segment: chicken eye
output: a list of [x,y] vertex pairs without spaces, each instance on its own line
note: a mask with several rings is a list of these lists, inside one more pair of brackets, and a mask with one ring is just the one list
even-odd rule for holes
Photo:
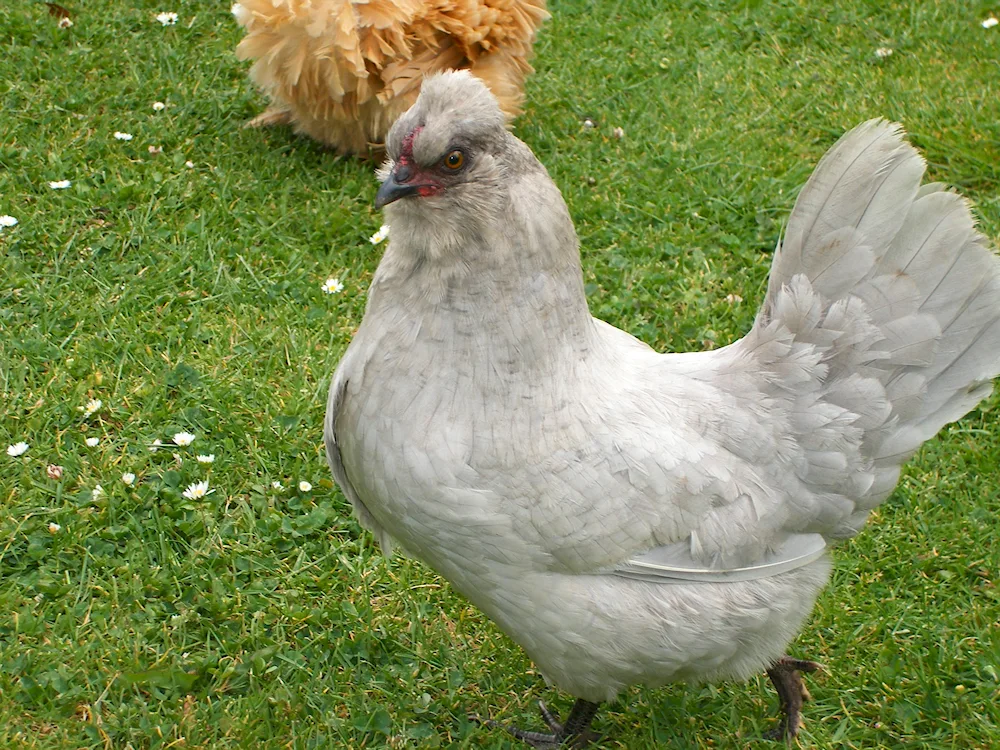
[[463,151],[455,149],[444,158],[444,165],[451,170],[458,170],[463,166],[465,158]]

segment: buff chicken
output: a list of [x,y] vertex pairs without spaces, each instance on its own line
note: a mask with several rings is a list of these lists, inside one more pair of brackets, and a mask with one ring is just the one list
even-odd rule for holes
[[231,10],[246,34],[236,49],[240,60],[252,60],[251,79],[270,99],[270,107],[246,124],[253,126],[285,124],[343,153],[365,154],[380,151],[389,128],[398,117],[415,103],[424,76],[450,69],[468,69],[491,89],[508,121],[521,112],[524,80],[533,71],[529,61],[537,30],[548,16],[545,0],[240,0]]

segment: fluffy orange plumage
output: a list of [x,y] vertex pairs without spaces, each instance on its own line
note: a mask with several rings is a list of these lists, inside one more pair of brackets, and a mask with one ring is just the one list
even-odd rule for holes
[[528,62],[538,26],[548,17],[544,0],[239,0],[232,11],[247,33],[236,49],[239,59],[254,60],[250,78],[271,98],[271,106],[248,125],[291,123],[296,130],[346,153],[363,153],[380,146],[393,121],[415,102],[424,75],[448,69],[468,69],[490,87],[508,118],[519,115],[525,77],[533,70]]

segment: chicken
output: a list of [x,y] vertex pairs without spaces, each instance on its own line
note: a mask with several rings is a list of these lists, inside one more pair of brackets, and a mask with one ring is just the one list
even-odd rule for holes
[[977,231],[964,199],[936,184],[921,185],[925,164],[894,124],[872,120],[848,133],[826,154],[798,198],[773,264],[764,303],[748,335],[715,351],[664,355],[588,313],[576,234],[559,190],[526,145],[507,132],[496,100],[469,74],[449,73],[426,80],[416,105],[391,128],[376,206],[384,206],[391,238],[371,285],[366,313],[332,380],[325,427],[328,458],[335,478],[361,520],[389,550],[394,542],[441,574],[527,652],[549,682],[578,699],[565,724],[543,710],[550,732],[508,731],[536,747],[586,743],[598,704],[613,700],[626,686],[741,679],[765,669],[777,688],[783,712],[777,733],[791,739],[799,729],[802,675],[817,665],[784,655],[829,577],[828,544],[859,533],[870,511],[892,493],[903,463],[944,425],[962,416],[988,395],[1000,368],[1000,262]]
[[468,69],[485,82],[499,101],[502,110],[510,120],[520,113],[525,79],[532,71],[529,60],[538,27],[548,16],[544,0],[242,0],[233,6],[233,14],[247,33],[236,49],[239,60],[255,60],[249,75],[271,100],[270,108],[247,124],[254,126],[290,122],[296,130],[344,153],[366,153],[379,148],[391,124],[414,103],[425,75],[449,69]]

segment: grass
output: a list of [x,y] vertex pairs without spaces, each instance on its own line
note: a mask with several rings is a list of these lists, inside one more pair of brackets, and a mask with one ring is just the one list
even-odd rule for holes
[[[320,439],[327,380],[362,315],[366,289],[380,253],[366,239],[380,225],[370,164],[340,159],[286,130],[240,130],[263,105],[232,53],[239,34],[225,3],[72,2],[74,27],[60,30],[42,2],[0,5],[0,213],[18,217],[17,227],[0,230],[0,444],[30,442],[26,456],[0,460],[0,746],[7,748],[504,748],[508,739],[468,723],[468,710],[533,725],[540,696],[564,711],[570,701],[547,690],[524,656],[483,617],[418,562],[383,559],[329,479]],[[1000,235],[1000,31],[979,25],[994,7],[984,2],[692,2],[553,0],[517,132],[536,151],[564,192],[582,239],[587,289],[595,313],[662,348],[698,349],[730,342],[748,328],[763,291],[770,254],[798,189],[823,151],[851,125],[877,114],[902,121],[928,157],[930,177],[958,185],[975,203],[986,235]],[[1000,746],[1000,551],[996,533],[1000,502],[1000,400],[996,396],[926,446],[862,536],[837,548],[835,577],[793,650],[829,667],[814,680],[802,744],[818,748],[991,748]],[[744,748],[769,725],[775,699],[765,679],[738,684],[632,691],[598,719],[610,748]],[[147,449],[182,429],[198,436],[189,448]],[[214,491],[200,500],[184,499],[183,488],[207,477]],[[329,275],[343,280],[344,292],[325,296],[319,287]],[[77,409],[92,397],[104,403],[89,419]],[[175,10],[180,23],[163,28],[153,16]],[[49,463],[65,467],[60,481],[45,476]],[[70,190],[52,190],[47,181],[72,179]],[[213,465],[197,464],[194,453],[215,453]],[[132,490],[119,480],[126,470],[139,476]]]

